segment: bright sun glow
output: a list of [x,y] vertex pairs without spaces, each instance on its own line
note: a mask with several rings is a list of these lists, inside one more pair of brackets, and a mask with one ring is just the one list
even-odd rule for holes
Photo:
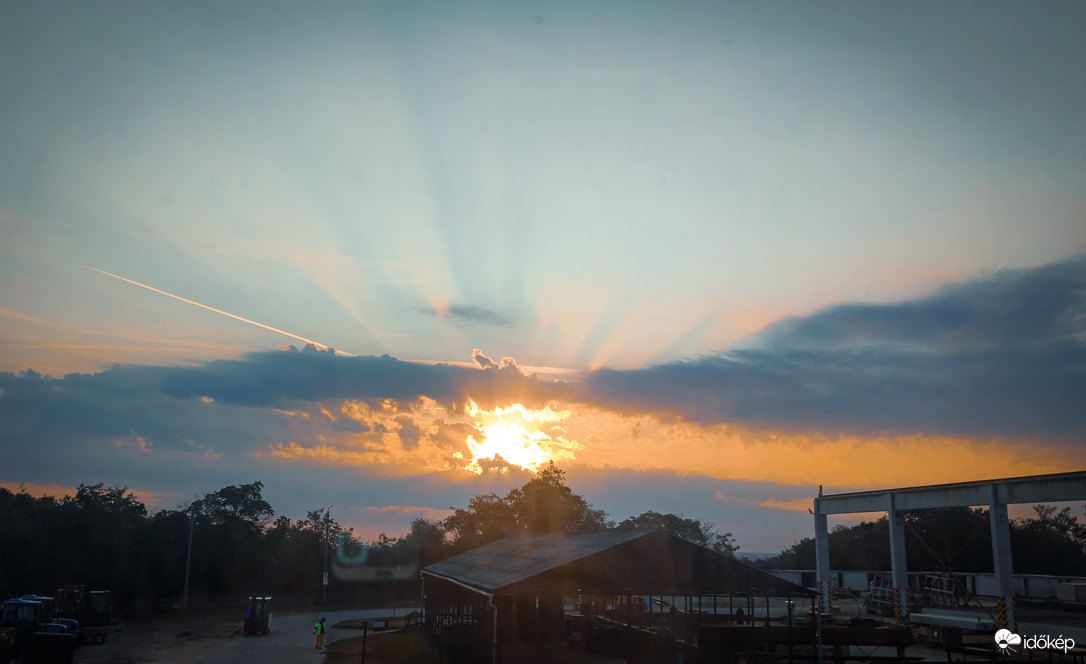
[[490,411],[482,410],[472,400],[465,409],[465,413],[475,419],[477,428],[482,432],[483,441],[476,441],[473,436],[466,441],[473,458],[466,468],[479,475],[483,470],[482,460],[497,461],[499,457],[508,465],[534,471],[547,462],[573,459],[581,446],[574,441],[565,440],[561,422],[570,416],[570,411],[554,411],[549,405],[541,410],[532,410],[520,404],[496,408]]

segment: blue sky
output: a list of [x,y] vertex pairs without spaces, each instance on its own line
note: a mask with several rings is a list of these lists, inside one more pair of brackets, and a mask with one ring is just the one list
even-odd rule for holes
[[[481,436],[482,422],[462,414],[468,398],[491,410],[521,399],[573,413],[550,435],[587,497],[620,518],[619,482],[685,497],[674,510],[714,521],[775,524],[740,534],[746,549],[783,545],[807,532],[804,519],[764,502],[799,500],[820,483],[847,488],[923,482],[920,459],[950,444],[960,456],[938,480],[974,479],[983,450],[995,450],[1039,472],[1082,468],[1083,320],[1083,256],[1086,245],[1086,70],[1085,10],[1077,3],[561,3],[8,3],[0,7],[0,364],[5,374],[0,410],[15,415],[0,443],[11,450],[0,482],[65,487],[108,480],[174,499],[257,478],[282,495],[276,509],[298,513],[333,501],[300,497],[334,455],[357,450],[346,473],[373,482],[352,499],[351,481],[328,482],[359,515],[389,507],[446,508],[489,486],[516,485],[517,473],[479,476],[440,466],[439,428],[425,408],[450,408]],[[243,376],[255,394],[283,379],[279,345],[300,342],[105,276],[86,265],[358,355],[307,367],[306,379],[321,385],[329,372],[355,376],[334,390],[241,406],[215,395],[203,376]],[[775,457],[823,443],[824,459],[902,449],[901,471],[863,475],[827,467],[808,481],[772,466]],[[48,444],[148,450],[120,465],[42,466],[25,450]],[[27,368],[80,390],[60,405],[28,387]],[[416,505],[377,489],[391,478],[422,500]],[[514,358],[496,383],[480,358]],[[365,357],[388,354],[403,361],[376,373]],[[356,401],[376,411],[346,416],[355,431],[335,430]],[[180,377],[204,386],[202,393],[170,391]],[[46,400],[13,412],[16,394]],[[408,360],[455,363],[459,375]],[[168,449],[193,456],[139,461]]]

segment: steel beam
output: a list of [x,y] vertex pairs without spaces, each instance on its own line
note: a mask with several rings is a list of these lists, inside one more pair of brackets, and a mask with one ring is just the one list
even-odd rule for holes
[[816,510],[824,514],[841,514],[886,511],[887,494],[895,494],[895,506],[900,510],[910,510],[960,506],[984,506],[990,503],[990,487],[994,486],[1001,504],[1019,504],[1074,501],[1086,499],[1086,471],[981,481],[839,494],[816,498]]

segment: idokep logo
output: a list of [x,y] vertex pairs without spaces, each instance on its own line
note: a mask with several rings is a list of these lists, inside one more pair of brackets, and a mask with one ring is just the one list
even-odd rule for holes
[[1022,640],[1020,635],[1013,633],[1006,629],[1001,629],[995,633],[995,641],[1001,652],[1005,654],[1012,652],[1017,652],[1010,646],[1020,644]]
[[1046,650],[1051,649],[1062,650],[1065,654],[1076,646],[1074,639],[1061,636],[1055,638],[1045,635],[1023,637],[1006,629],[1001,629],[995,633],[995,642],[1003,654],[1018,652],[1010,646],[1020,645],[1026,650]]

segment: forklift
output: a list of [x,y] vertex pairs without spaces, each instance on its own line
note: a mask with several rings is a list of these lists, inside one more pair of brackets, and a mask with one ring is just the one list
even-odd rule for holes
[[270,631],[270,624],[272,615],[271,608],[272,596],[252,595],[248,598],[246,613],[243,626],[243,635],[256,634],[267,635]]

